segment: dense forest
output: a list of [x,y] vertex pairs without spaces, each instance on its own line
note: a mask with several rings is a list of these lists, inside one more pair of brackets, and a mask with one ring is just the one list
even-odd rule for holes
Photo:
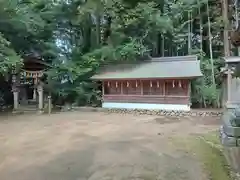
[[[202,107],[220,107],[222,77],[219,69],[225,64],[221,58],[224,56],[223,37],[223,30],[224,22],[222,16],[222,6],[221,1],[213,0],[119,0],[8,0],[0,0],[0,66],[1,82],[0,105],[8,102],[7,94],[12,91],[6,77],[12,68],[22,64],[22,59],[26,54],[37,53],[52,67],[46,72],[48,79],[48,84],[55,101],[60,100],[81,105],[97,105],[101,97],[97,83],[88,79],[102,64],[129,61],[140,61],[146,57],[167,56],[178,56],[192,54],[197,54],[201,62],[201,67],[204,77],[199,79],[192,83],[192,102]],[[232,53],[236,53],[236,48],[231,48]]]

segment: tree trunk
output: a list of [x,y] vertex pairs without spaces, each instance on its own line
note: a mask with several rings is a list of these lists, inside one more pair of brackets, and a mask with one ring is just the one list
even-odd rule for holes
[[201,7],[199,3],[199,0],[198,3],[198,9],[199,13],[198,11],[199,15],[199,19],[200,23],[199,21],[200,31],[200,49],[202,55],[203,49],[203,29],[202,20],[201,11]]
[[[164,39],[165,41],[164,36],[164,35],[162,32],[161,37],[161,56],[164,57],[165,55],[165,44]],[[161,8],[162,15],[164,12],[164,1],[162,1]]]
[[106,15],[106,18],[107,22],[104,30],[103,41],[103,45],[107,45],[108,43],[109,38],[111,35],[111,31],[112,17],[110,15]]
[[165,45],[164,36],[162,33],[161,38],[161,52],[163,58],[165,55]]
[[[188,54],[191,54],[192,44],[192,38],[191,25],[191,21],[189,21],[188,26]],[[188,12],[188,20],[191,20],[191,12]]]
[[228,32],[229,25],[228,14],[228,0],[222,0],[222,13],[224,24],[224,55],[225,57],[230,56],[230,48]]
[[[236,22],[235,23],[235,30],[237,30],[239,26],[239,20],[238,7],[238,0],[235,0],[235,18]],[[237,50],[237,54],[239,57],[240,53],[240,47],[238,47]]]
[[216,86],[215,81],[214,66],[213,57],[212,42],[211,26],[210,17],[209,10],[209,6],[207,1],[207,8],[208,24],[208,31],[209,41],[209,45],[210,59],[211,63],[212,79],[212,83],[215,87]]
[[97,47],[100,47],[101,41],[101,18],[99,14],[100,13],[96,13],[96,33],[97,39],[96,37],[97,42],[95,43],[97,43]]
[[84,37],[83,35],[84,40],[83,51],[83,53],[87,53],[89,52],[91,48],[92,34],[92,29],[91,18],[89,14],[89,20],[88,25],[87,23],[85,28],[83,28]]

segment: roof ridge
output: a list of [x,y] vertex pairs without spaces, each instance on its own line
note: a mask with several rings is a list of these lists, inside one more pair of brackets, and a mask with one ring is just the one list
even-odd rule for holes
[[230,56],[226,57],[223,57],[223,60],[227,63],[239,63],[240,61],[240,57],[238,56]]

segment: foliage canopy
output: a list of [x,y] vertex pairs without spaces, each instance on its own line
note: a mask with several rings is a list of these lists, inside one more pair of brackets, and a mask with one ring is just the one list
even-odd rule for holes
[[[14,0],[8,1],[4,0],[0,0],[0,73],[3,75],[8,72],[11,68],[21,63],[23,56],[30,53],[38,53],[46,61],[53,66],[48,72],[48,85],[57,100],[60,96],[65,101],[74,102],[80,104],[92,104],[98,102],[100,98],[97,84],[88,79],[97,69],[101,65],[107,63],[114,63],[124,61],[138,61],[145,57],[154,56],[175,56],[191,54],[198,54],[201,61],[204,77],[193,83],[192,92],[192,98],[194,103],[203,106],[220,106],[221,82],[220,68],[224,63],[219,59],[223,54],[223,43],[220,30],[222,27],[221,10],[218,3],[212,1],[200,0],[171,0],[167,1],[153,0],[148,1],[142,0],[127,1],[123,0],[59,0],[55,1],[41,0]],[[212,36],[212,42],[208,42]]]

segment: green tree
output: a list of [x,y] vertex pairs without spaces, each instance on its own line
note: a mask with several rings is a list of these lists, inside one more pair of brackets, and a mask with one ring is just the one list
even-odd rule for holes
[[223,52],[223,43],[221,34],[221,30],[223,23],[221,16],[221,5],[218,1],[196,0],[171,0],[167,1],[157,0],[149,0],[151,1],[139,0],[130,1],[122,0],[70,0],[66,1],[62,0],[57,1],[39,0],[14,0],[10,1],[0,0],[0,73],[2,74],[18,64],[21,64],[21,58],[26,54],[36,52],[53,67],[47,72],[48,76],[48,88],[57,99],[61,98],[67,101],[82,104],[87,104],[100,99],[99,94],[99,85],[89,80],[89,77],[96,72],[101,65],[115,63],[133,61],[137,61],[150,56],[175,56],[191,54],[198,54],[201,61],[201,66],[204,77],[193,83],[192,99],[194,103],[205,107],[210,106],[220,106],[221,83],[220,68],[223,64],[220,58]]

